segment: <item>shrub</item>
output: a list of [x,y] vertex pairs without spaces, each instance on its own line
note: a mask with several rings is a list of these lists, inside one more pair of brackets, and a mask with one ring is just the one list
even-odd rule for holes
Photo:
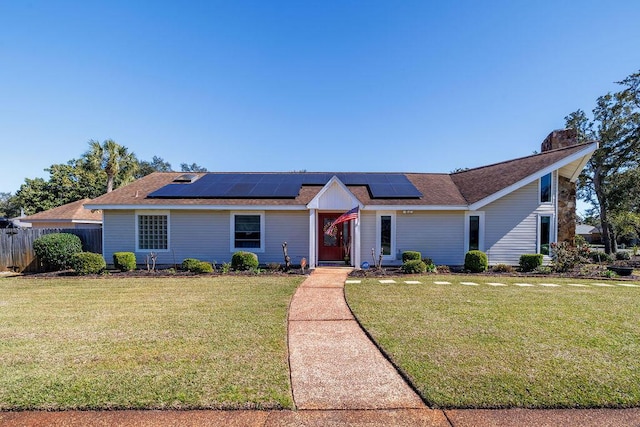
[[402,262],[404,263],[411,260],[416,260],[420,261],[422,257],[421,258],[421,253],[417,251],[405,251],[403,252],[402,253]]
[[630,260],[631,258],[630,254],[628,252],[624,251],[621,251],[616,253],[616,260]]
[[450,267],[446,265],[439,265],[437,266],[436,267],[436,272],[441,273],[439,274],[450,273]]
[[424,257],[426,258],[422,258],[422,261],[428,266],[432,264],[434,264],[432,258],[428,257]]
[[426,267],[426,272],[433,273],[437,273],[437,269],[436,265],[432,263],[432,262],[428,264],[424,261],[422,262],[425,263]]
[[34,241],[33,248],[36,255],[48,270],[62,270],[71,267],[72,255],[82,251],[82,243],[78,236],[68,233],[52,233],[40,237]]
[[192,258],[185,258],[181,264],[181,269],[185,271],[189,271],[192,272],[194,267],[199,263],[201,262],[200,260]]
[[211,273],[215,272],[214,271],[212,264],[208,262],[202,261],[197,261],[195,264],[191,265],[191,269],[188,271],[198,274]]
[[539,274],[544,274],[546,275],[552,273],[552,271],[551,267],[547,266],[542,266],[542,265],[535,268],[534,273]]
[[552,250],[551,255],[552,256],[553,268],[556,272],[565,272],[571,270],[578,265],[587,262],[586,258],[582,254],[584,251],[565,242],[551,243]]
[[422,260],[418,259],[413,259],[407,261],[402,264],[401,270],[403,273],[410,274],[423,273],[427,271],[427,266]]
[[594,251],[590,253],[590,255],[591,261],[595,263],[609,263],[613,261],[611,256],[601,251]]
[[282,270],[282,265],[279,263],[273,262],[267,264],[267,269],[273,271],[278,271]]
[[497,264],[492,267],[492,271],[498,273],[510,273],[514,272],[514,268],[510,265],[506,264]]
[[115,252],[113,255],[113,263],[115,268],[123,272],[135,270],[136,268],[136,258],[134,252]]
[[88,252],[77,252],[72,255],[71,260],[72,267],[78,275],[97,274],[103,272],[106,268],[106,263],[101,254],[99,254]]
[[488,267],[488,260],[487,256],[484,252],[477,250],[473,250],[466,253],[465,257],[465,261],[464,268],[469,271],[473,273],[477,273],[486,271]]
[[519,265],[522,272],[530,272],[541,266],[543,261],[543,254],[521,254],[519,261]]
[[233,270],[239,271],[243,271],[257,269],[259,264],[257,255],[255,253],[243,251],[239,251],[232,255],[231,266]]

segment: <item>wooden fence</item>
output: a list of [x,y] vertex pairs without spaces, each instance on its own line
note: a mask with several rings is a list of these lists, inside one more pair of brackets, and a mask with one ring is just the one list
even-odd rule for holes
[[8,270],[32,272],[37,272],[42,270],[41,264],[37,259],[33,250],[33,243],[37,238],[46,234],[62,232],[77,235],[81,239],[84,251],[98,253],[102,253],[102,229],[49,229],[23,228],[13,229],[9,228],[7,229],[0,229],[0,271]]

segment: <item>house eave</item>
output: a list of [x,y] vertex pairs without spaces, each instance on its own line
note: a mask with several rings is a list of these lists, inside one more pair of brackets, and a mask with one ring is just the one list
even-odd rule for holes
[[162,204],[146,205],[148,204],[105,205],[85,204],[85,209],[116,210],[226,210],[270,210],[287,211],[308,210],[305,205],[213,205],[209,204],[205,205]]

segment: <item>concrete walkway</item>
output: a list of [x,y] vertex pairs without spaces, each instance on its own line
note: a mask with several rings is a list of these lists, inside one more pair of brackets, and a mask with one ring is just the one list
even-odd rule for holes
[[378,350],[361,329],[346,304],[344,296],[344,283],[351,269],[339,268],[318,268],[306,279],[293,296],[289,313],[289,355],[294,403],[299,410],[374,409],[426,408],[422,401]]

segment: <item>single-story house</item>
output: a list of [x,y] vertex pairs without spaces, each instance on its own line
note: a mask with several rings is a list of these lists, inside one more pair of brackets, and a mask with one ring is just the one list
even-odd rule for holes
[[86,198],[31,215],[18,218],[22,224],[26,224],[33,228],[50,228],[73,229],[102,228],[102,213],[95,210],[88,210],[84,208],[85,204],[92,200],[88,198]]
[[[327,263],[345,262],[358,268],[364,262],[372,263],[382,254],[383,265],[400,265],[401,253],[407,250],[419,251],[437,264],[462,265],[467,251],[477,248],[487,253],[490,264],[505,263],[517,266],[521,253],[543,253],[548,261],[550,242],[575,239],[575,181],[597,146],[596,142],[576,144],[574,130],[553,131],[542,144],[542,151],[538,154],[454,173],[295,173],[154,173],[86,203],[84,208],[101,210],[103,214],[103,254],[108,263],[116,251],[134,251],[140,261],[153,251],[159,264],[179,264],[184,258],[191,257],[218,263],[229,262],[233,253],[240,250],[256,252],[261,263],[284,262],[282,243],[287,242],[288,254],[295,265],[305,258],[310,268]],[[326,230],[348,211],[350,220]]]
[[601,231],[599,227],[594,226],[586,224],[578,224],[576,227],[576,235],[579,235],[583,237],[587,243],[592,244],[597,243],[601,243]]

